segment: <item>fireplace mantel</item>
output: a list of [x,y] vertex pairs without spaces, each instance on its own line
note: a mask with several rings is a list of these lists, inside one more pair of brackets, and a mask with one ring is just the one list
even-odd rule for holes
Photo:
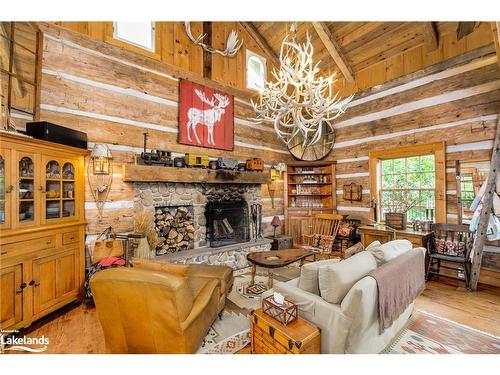
[[266,184],[270,182],[270,176],[268,172],[248,171],[238,171],[216,170],[196,168],[182,168],[125,164],[123,167],[123,180],[126,182],[167,182],[186,183],[241,184]]

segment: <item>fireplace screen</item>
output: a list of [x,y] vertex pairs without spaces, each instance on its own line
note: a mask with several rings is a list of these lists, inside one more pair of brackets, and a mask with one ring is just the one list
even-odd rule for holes
[[208,202],[205,213],[207,225],[207,241],[210,247],[216,247],[249,241],[249,235],[248,210],[246,202],[242,200],[239,201]]

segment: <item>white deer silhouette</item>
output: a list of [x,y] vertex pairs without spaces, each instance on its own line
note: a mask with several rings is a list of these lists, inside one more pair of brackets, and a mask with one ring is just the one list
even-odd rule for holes
[[[201,90],[195,89],[195,93],[201,100],[203,102],[211,106],[211,109],[203,110],[193,107],[188,110],[187,136],[189,142],[193,142],[190,135],[191,128],[194,133],[197,143],[201,144],[200,140],[197,134],[196,129],[197,125],[200,124],[207,127],[208,132],[207,135],[207,143],[211,145],[215,145],[214,138],[213,139],[214,125],[221,120],[222,116],[225,112],[225,108],[229,105],[230,101],[228,97],[214,92],[212,99],[208,100],[205,95]],[[215,99],[217,100],[217,104],[215,104]]]

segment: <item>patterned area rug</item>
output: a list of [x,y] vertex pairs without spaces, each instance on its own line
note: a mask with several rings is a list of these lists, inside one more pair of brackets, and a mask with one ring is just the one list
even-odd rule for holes
[[500,354],[500,338],[471,328],[446,319],[441,318],[423,311],[415,310],[406,329],[400,335],[384,352],[387,354]]
[[[246,287],[250,285],[251,279],[251,274],[244,274],[235,277],[233,288],[228,297],[228,299],[241,308],[249,310],[249,311],[258,309],[261,305],[261,295],[253,295],[246,292]],[[263,276],[257,275],[255,279],[256,284],[260,286],[265,290],[267,290],[267,283],[268,281],[267,276]]]
[[224,311],[221,319],[217,318],[215,322],[213,323],[200,348],[198,349],[197,354],[233,354],[240,350],[250,343],[249,321],[247,316],[241,314],[237,314],[233,312]]

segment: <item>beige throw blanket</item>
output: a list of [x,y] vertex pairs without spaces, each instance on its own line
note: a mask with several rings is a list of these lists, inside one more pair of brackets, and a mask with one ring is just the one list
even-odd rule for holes
[[425,254],[421,251],[415,250],[411,250],[382,265],[373,271],[368,275],[372,277],[377,281],[378,291],[379,329],[381,333],[393,323],[416,298],[425,289]]

